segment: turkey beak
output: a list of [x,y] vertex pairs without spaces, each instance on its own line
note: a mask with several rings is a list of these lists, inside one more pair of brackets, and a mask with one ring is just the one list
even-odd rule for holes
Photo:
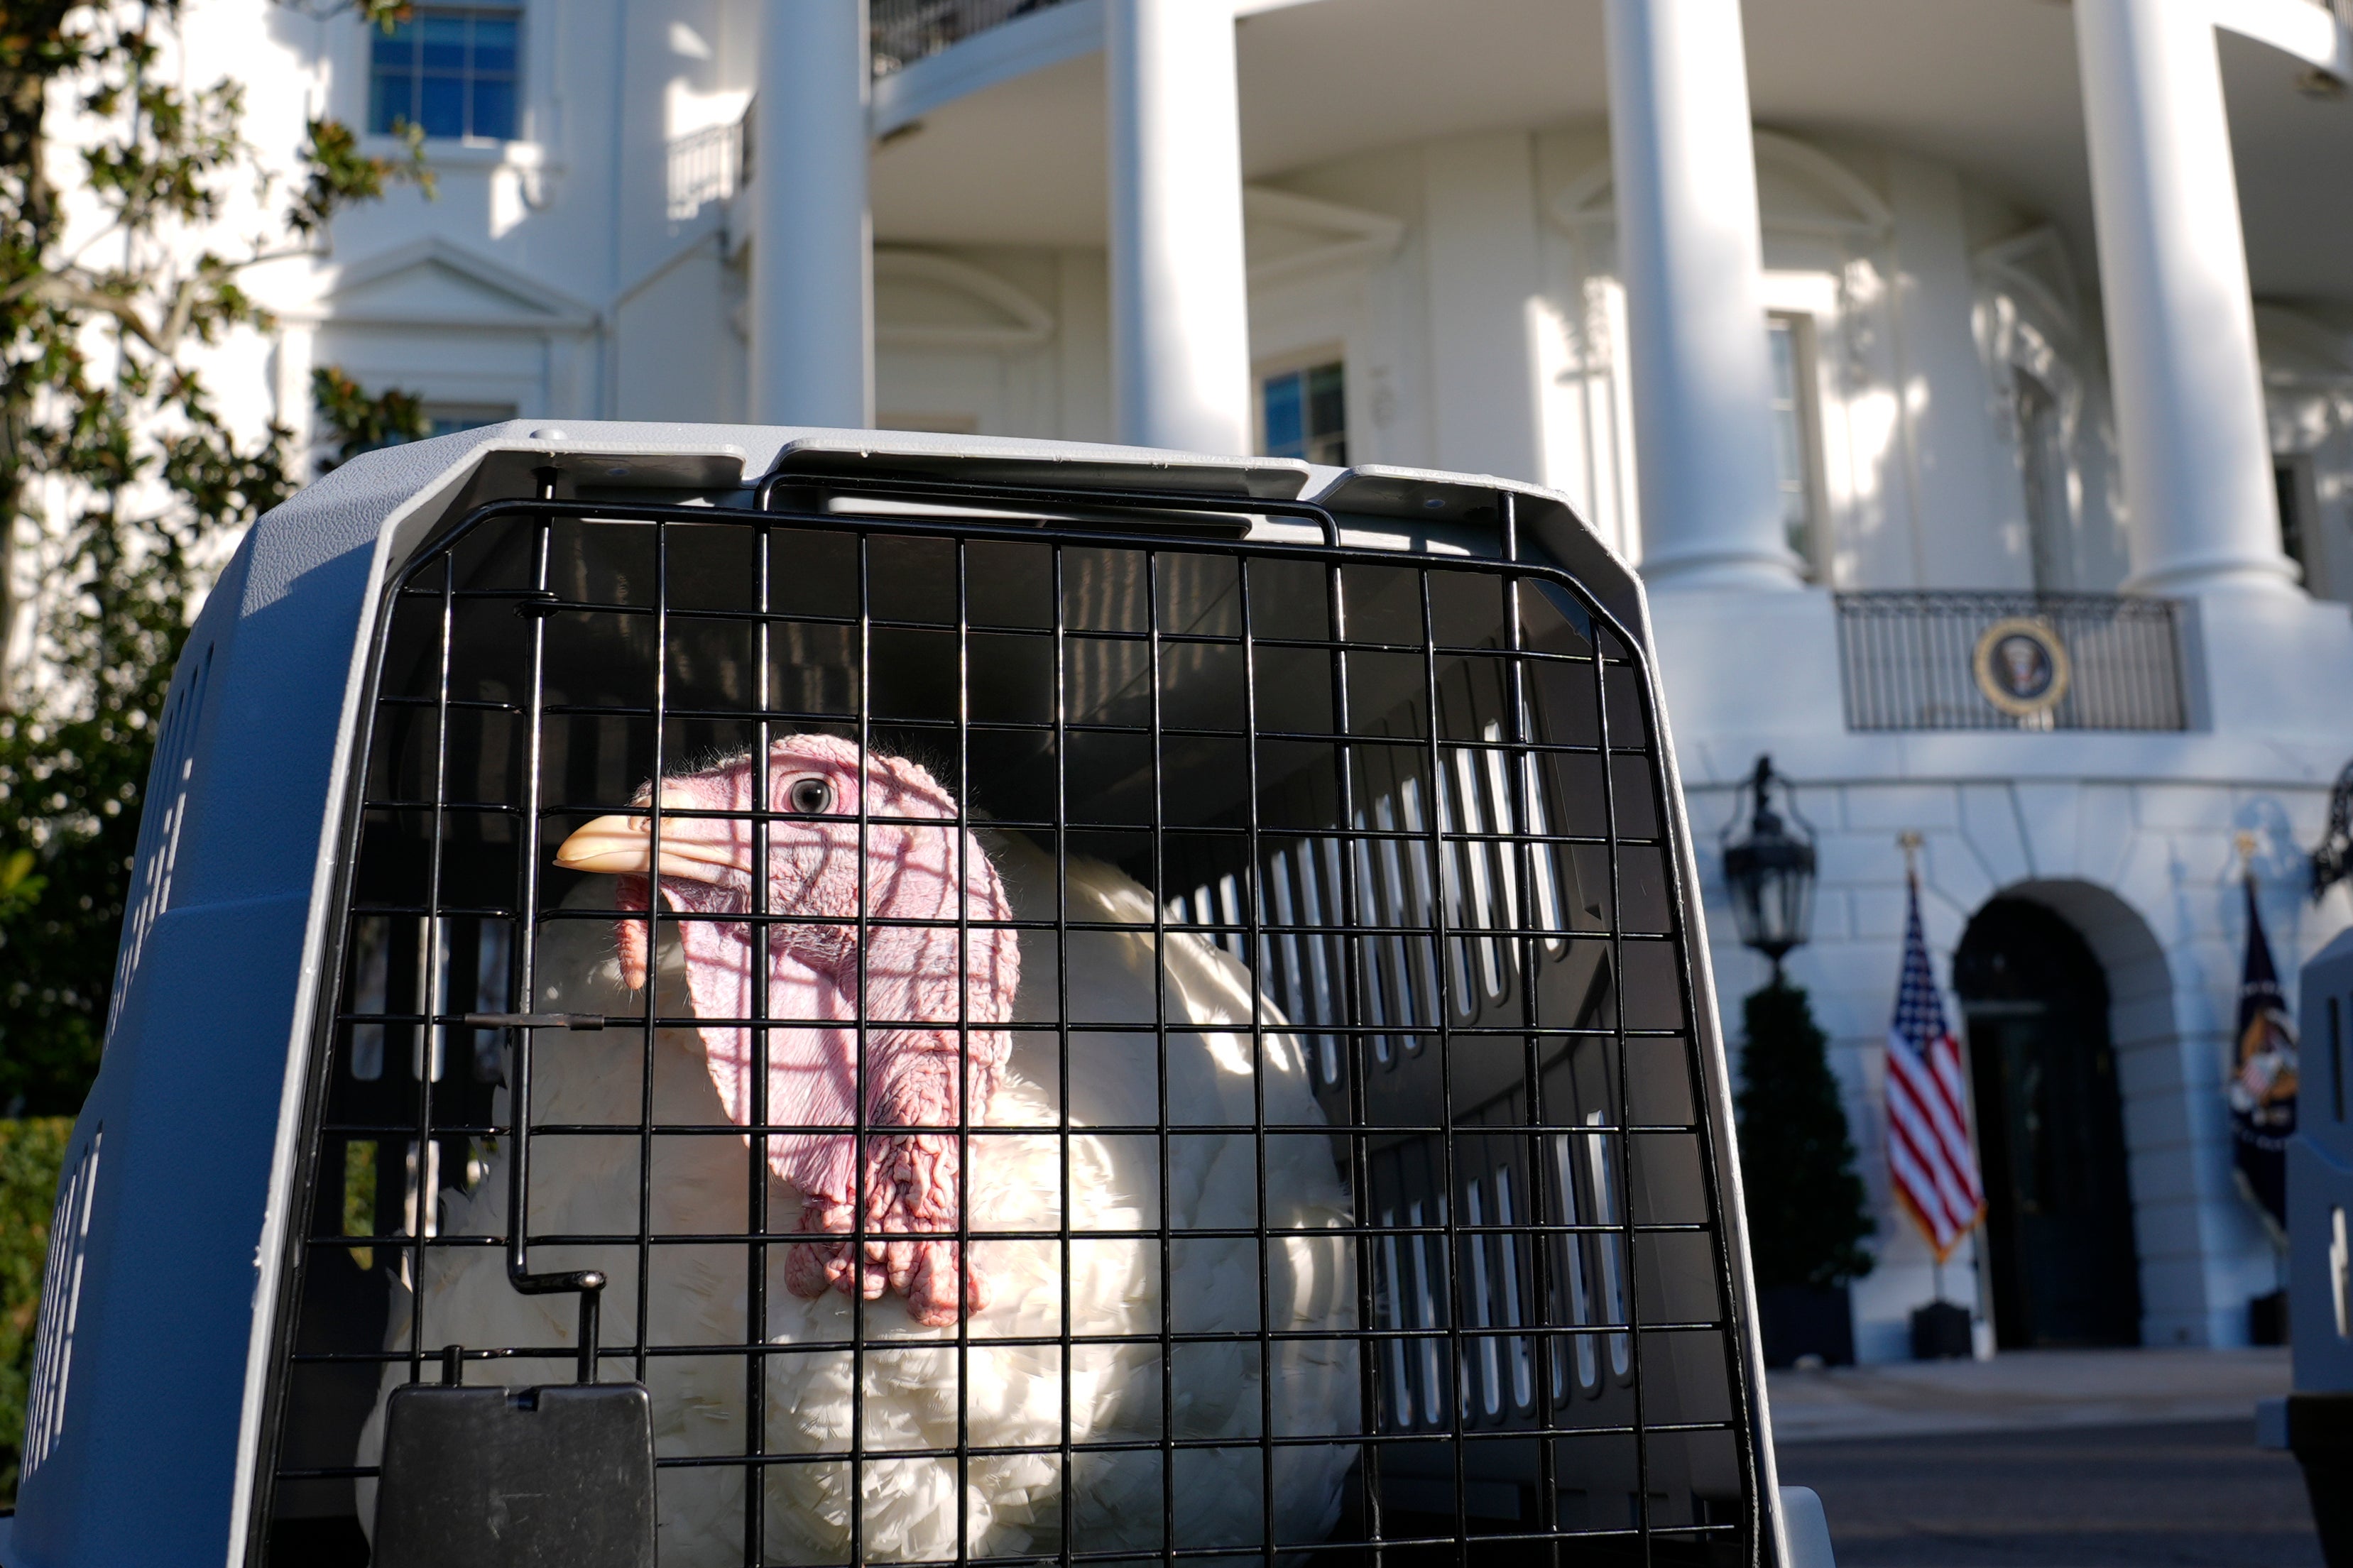
[[[607,874],[649,874],[653,868],[652,822],[650,816],[623,814],[592,819],[565,840],[555,853],[555,864],[567,869]],[[724,819],[685,818],[664,821],[660,847],[660,874],[664,877],[703,882],[721,881],[719,873],[742,871],[732,840],[733,824]],[[680,797],[665,797],[664,805],[691,807],[700,804]]]

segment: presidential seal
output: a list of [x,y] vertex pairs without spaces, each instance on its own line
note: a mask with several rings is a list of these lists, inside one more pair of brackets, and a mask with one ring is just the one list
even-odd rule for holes
[[2042,715],[2056,706],[2066,694],[2073,671],[2064,645],[2046,624],[2021,616],[2001,619],[1987,628],[1977,643],[1973,660],[1976,681],[1986,699],[2002,712],[2021,718]]

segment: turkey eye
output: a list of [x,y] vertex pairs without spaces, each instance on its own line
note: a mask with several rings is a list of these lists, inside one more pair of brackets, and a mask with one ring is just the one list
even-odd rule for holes
[[824,780],[814,778],[803,778],[792,785],[788,795],[789,808],[795,814],[818,816],[829,810],[833,803],[832,789]]

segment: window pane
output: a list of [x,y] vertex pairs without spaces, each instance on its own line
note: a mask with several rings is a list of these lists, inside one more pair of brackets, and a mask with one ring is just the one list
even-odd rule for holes
[[465,65],[465,46],[469,18],[463,14],[427,14],[420,18],[423,68],[429,71],[463,71]]
[[510,75],[515,70],[517,45],[517,23],[512,17],[479,16],[475,21],[473,67],[478,75],[491,76]]
[[372,76],[368,129],[374,133],[390,133],[396,130],[398,122],[413,119],[413,93],[415,79],[409,73],[379,70]]
[[371,61],[379,69],[389,68],[405,70],[413,67],[417,38],[416,29],[411,23],[400,23],[390,34],[377,33],[372,40]]
[[1268,455],[1281,457],[1303,456],[1304,437],[1302,375],[1295,373],[1269,378],[1263,385],[1263,420]]
[[1812,487],[1803,401],[1799,350],[1795,324],[1784,317],[1767,319],[1772,379],[1772,407],[1777,466],[1785,536],[1788,547],[1802,559],[1811,562]]
[[514,8],[502,6],[493,9],[447,7],[421,10],[389,35],[376,35],[371,41],[372,73],[368,123],[372,132],[388,132],[400,121],[415,123],[429,137],[509,140],[518,134],[520,16]]
[[423,410],[429,437],[438,437],[509,420],[516,416],[512,405],[428,405]]
[[470,134],[476,137],[497,140],[512,140],[515,132],[514,95],[512,82],[507,79],[478,79],[474,85]]
[[2073,585],[2073,546],[2068,503],[2068,464],[2057,401],[2040,380],[2021,370],[2012,373],[2021,446],[2021,479],[2036,588],[2045,592],[2063,592]]
[[1316,367],[1308,373],[1308,426],[1312,434],[1320,437],[1336,436],[1345,429],[1343,367],[1337,363]]
[[454,76],[428,76],[422,81],[420,122],[427,136],[455,138],[464,135],[462,79]]
[[2303,508],[2303,488],[2298,466],[2291,461],[2281,461],[2274,464],[2274,483],[2283,551],[2306,572],[2307,584],[2311,581],[2311,564],[2307,558]]

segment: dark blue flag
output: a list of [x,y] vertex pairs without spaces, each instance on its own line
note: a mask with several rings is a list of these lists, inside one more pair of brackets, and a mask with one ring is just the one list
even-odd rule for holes
[[2296,1127],[2297,1044],[2258,910],[2253,877],[2244,879],[2248,929],[2229,1091],[2236,1173],[2242,1189],[2263,1214],[2276,1240],[2284,1237],[2285,1208],[2284,1152]]

